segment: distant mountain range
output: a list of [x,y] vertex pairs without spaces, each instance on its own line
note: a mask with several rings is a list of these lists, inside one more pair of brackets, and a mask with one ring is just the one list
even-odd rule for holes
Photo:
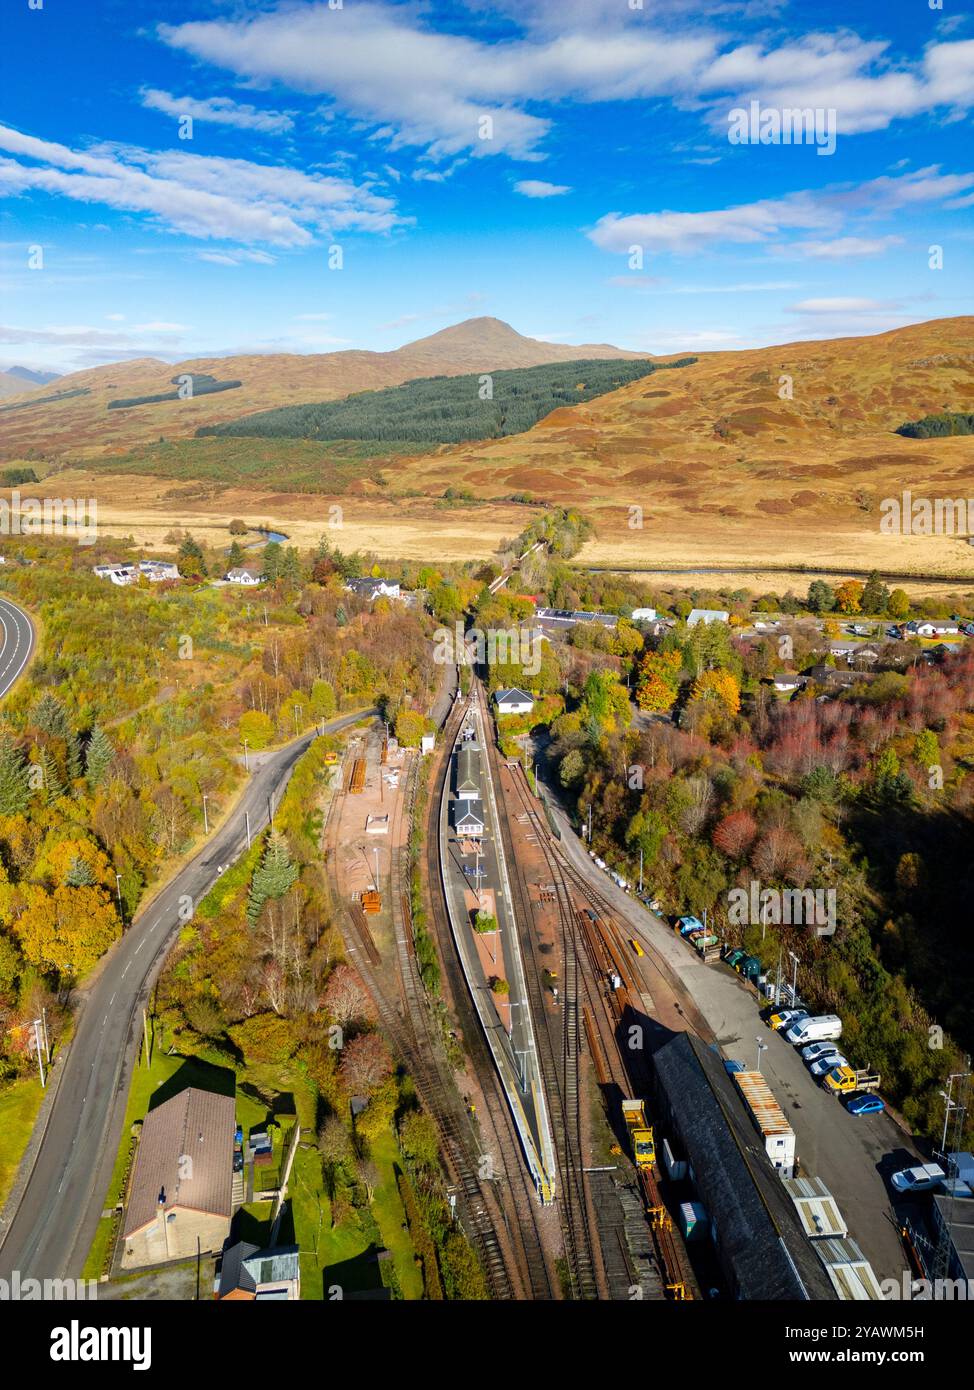
[[[388,352],[350,350],[321,354],[274,354],[195,359],[173,365],[149,357],[88,369],[59,378],[55,392],[64,399],[40,401],[0,416],[0,445],[6,458],[21,457],[31,450],[75,457],[112,451],[151,441],[192,436],[198,427],[235,419],[245,414],[281,406],[341,398],[354,392],[392,386],[422,377],[480,372],[584,359],[633,359],[650,356],[604,344],[565,345],[528,338],[497,318],[481,317],[468,320]],[[211,377],[218,382],[239,381],[238,387],[186,400],[172,400],[108,410],[109,401],[172,393],[174,378],[187,375]]]
[[0,371],[0,396],[10,396],[23,393],[37,386],[43,386],[59,379],[59,374],[51,372],[37,371],[19,366],[14,366]]

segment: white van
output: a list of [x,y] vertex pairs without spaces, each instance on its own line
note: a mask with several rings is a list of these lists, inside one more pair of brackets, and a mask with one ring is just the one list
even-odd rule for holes
[[813,1042],[838,1040],[842,1033],[842,1023],[840,1018],[834,1015],[808,1017],[798,1020],[784,1033],[787,1041],[798,1046],[803,1046]]

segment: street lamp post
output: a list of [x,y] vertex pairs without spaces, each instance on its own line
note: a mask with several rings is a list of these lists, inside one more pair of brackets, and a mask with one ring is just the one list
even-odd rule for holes
[[756,1069],[759,1074],[761,1073],[761,1056],[763,1051],[767,1050],[767,1044],[764,1043],[762,1037],[756,1037],[757,1052],[756,1059]]
[[204,820],[204,829],[206,836],[209,833],[207,807],[207,795],[202,792],[202,800]]
[[793,974],[791,1004],[794,1008],[797,998],[797,972],[799,961],[797,954],[789,950],[789,955],[793,962]]
[[244,737],[243,741],[245,762],[245,769],[248,773],[249,771],[248,740]]
[[120,911],[121,912],[123,906],[122,901],[122,897],[120,887],[120,883],[121,875],[116,870],[115,874],[117,895]]

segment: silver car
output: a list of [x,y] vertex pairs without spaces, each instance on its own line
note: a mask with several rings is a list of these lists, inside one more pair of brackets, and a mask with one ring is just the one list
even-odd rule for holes
[[828,1056],[821,1057],[811,1065],[810,1070],[813,1076],[820,1079],[837,1067],[849,1066],[847,1059],[839,1053],[834,1053]]
[[834,1042],[815,1042],[803,1048],[801,1054],[803,1061],[809,1065],[827,1056],[837,1055],[838,1049]]

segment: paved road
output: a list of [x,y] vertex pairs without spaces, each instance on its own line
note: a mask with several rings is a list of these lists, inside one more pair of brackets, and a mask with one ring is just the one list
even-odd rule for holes
[[4,697],[12,687],[28,661],[34,646],[35,636],[33,625],[25,613],[6,598],[0,598],[0,625],[3,640],[0,649],[0,698]]
[[755,991],[725,965],[703,963],[659,917],[621,889],[596,867],[556,801],[554,790],[549,785],[549,800],[562,833],[562,846],[573,863],[616,907],[620,917],[648,949],[658,954],[689,993],[725,1055],[754,1066],[758,1036],[767,1046],[760,1065],[794,1132],[803,1174],[821,1177],[834,1196],[854,1237],[879,1278],[900,1277],[907,1263],[892,1218],[891,1193],[886,1184],[891,1172],[918,1161],[914,1144],[886,1114],[853,1118],[811,1078],[797,1051],[761,1021]]
[[[59,1087],[21,1202],[0,1229],[0,1278],[8,1279],[16,1268],[24,1279],[78,1277],[102,1211],[120,1141],[132,1067],[137,1054],[143,1004],[180,925],[177,907],[185,894],[196,904],[205,896],[223,869],[246,847],[246,812],[254,834],[267,823],[269,801],[277,806],[294,765],[316,735],[310,733],[272,755],[254,772],[233,814],[190,863],[135,920],[103,962],[80,1011],[74,1038],[64,1061]],[[376,711],[362,711],[330,721],[323,729],[332,733]]]

